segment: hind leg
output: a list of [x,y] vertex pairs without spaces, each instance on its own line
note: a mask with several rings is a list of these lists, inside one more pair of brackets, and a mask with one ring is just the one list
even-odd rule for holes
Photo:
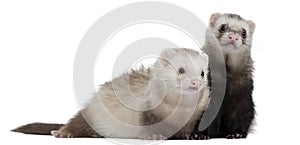
[[167,137],[164,136],[160,134],[153,134],[151,135],[142,135],[141,134],[140,139],[145,140],[167,140]]
[[90,127],[83,117],[80,112],[76,115],[76,116],[71,119],[70,120],[69,122],[58,130],[54,130],[50,133],[54,136],[58,138],[71,138],[88,137],[102,137]]

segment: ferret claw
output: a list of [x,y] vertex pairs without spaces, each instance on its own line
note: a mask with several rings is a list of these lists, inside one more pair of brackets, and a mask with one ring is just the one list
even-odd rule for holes
[[233,133],[226,136],[227,139],[235,139],[246,138],[246,135],[245,134],[237,133]]

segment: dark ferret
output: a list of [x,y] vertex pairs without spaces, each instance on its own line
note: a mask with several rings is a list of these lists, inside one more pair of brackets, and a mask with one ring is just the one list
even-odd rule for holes
[[234,138],[246,138],[250,129],[249,129],[255,117],[255,111],[252,97],[253,85],[252,73],[254,69],[253,65],[253,61],[251,57],[251,52],[252,38],[255,27],[255,23],[249,20],[248,21],[236,14],[222,14],[216,13],[211,15],[209,26],[210,31],[220,44],[216,45],[211,39],[206,37],[206,42],[202,50],[210,56],[209,64],[213,61],[218,62],[221,57],[216,57],[216,53],[222,52],[226,66],[226,74],[227,78],[225,95],[220,109],[217,116],[207,129],[201,132],[198,131],[198,126],[196,125],[194,133],[191,137],[193,139],[223,138],[233,139]]

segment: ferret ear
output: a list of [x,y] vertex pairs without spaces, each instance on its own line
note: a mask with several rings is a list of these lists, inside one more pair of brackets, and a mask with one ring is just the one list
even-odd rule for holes
[[248,22],[250,30],[250,32],[249,32],[251,36],[253,35],[255,28],[256,25],[255,24],[253,21],[249,20]]
[[213,13],[210,18],[209,26],[212,27],[216,26],[215,25],[216,20],[222,15],[219,13]]
[[208,65],[209,61],[209,58],[207,54],[203,52],[201,55],[201,57],[205,63],[205,65]]
[[170,63],[167,59],[163,58],[160,58],[161,65],[162,64],[165,66],[169,65]]
[[175,56],[176,54],[175,49],[166,49],[162,51],[160,55],[160,62],[164,65],[166,66],[170,64],[169,59]]

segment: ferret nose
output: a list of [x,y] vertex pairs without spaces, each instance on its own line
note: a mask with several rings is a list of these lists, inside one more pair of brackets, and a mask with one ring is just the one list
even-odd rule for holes
[[191,81],[192,86],[195,87],[199,86],[201,83],[199,79],[195,79]]
[[234,33],[230,33],[228,36],[228,38],[232,41],[238,41],[239,39],[239,38],[238,34]]

